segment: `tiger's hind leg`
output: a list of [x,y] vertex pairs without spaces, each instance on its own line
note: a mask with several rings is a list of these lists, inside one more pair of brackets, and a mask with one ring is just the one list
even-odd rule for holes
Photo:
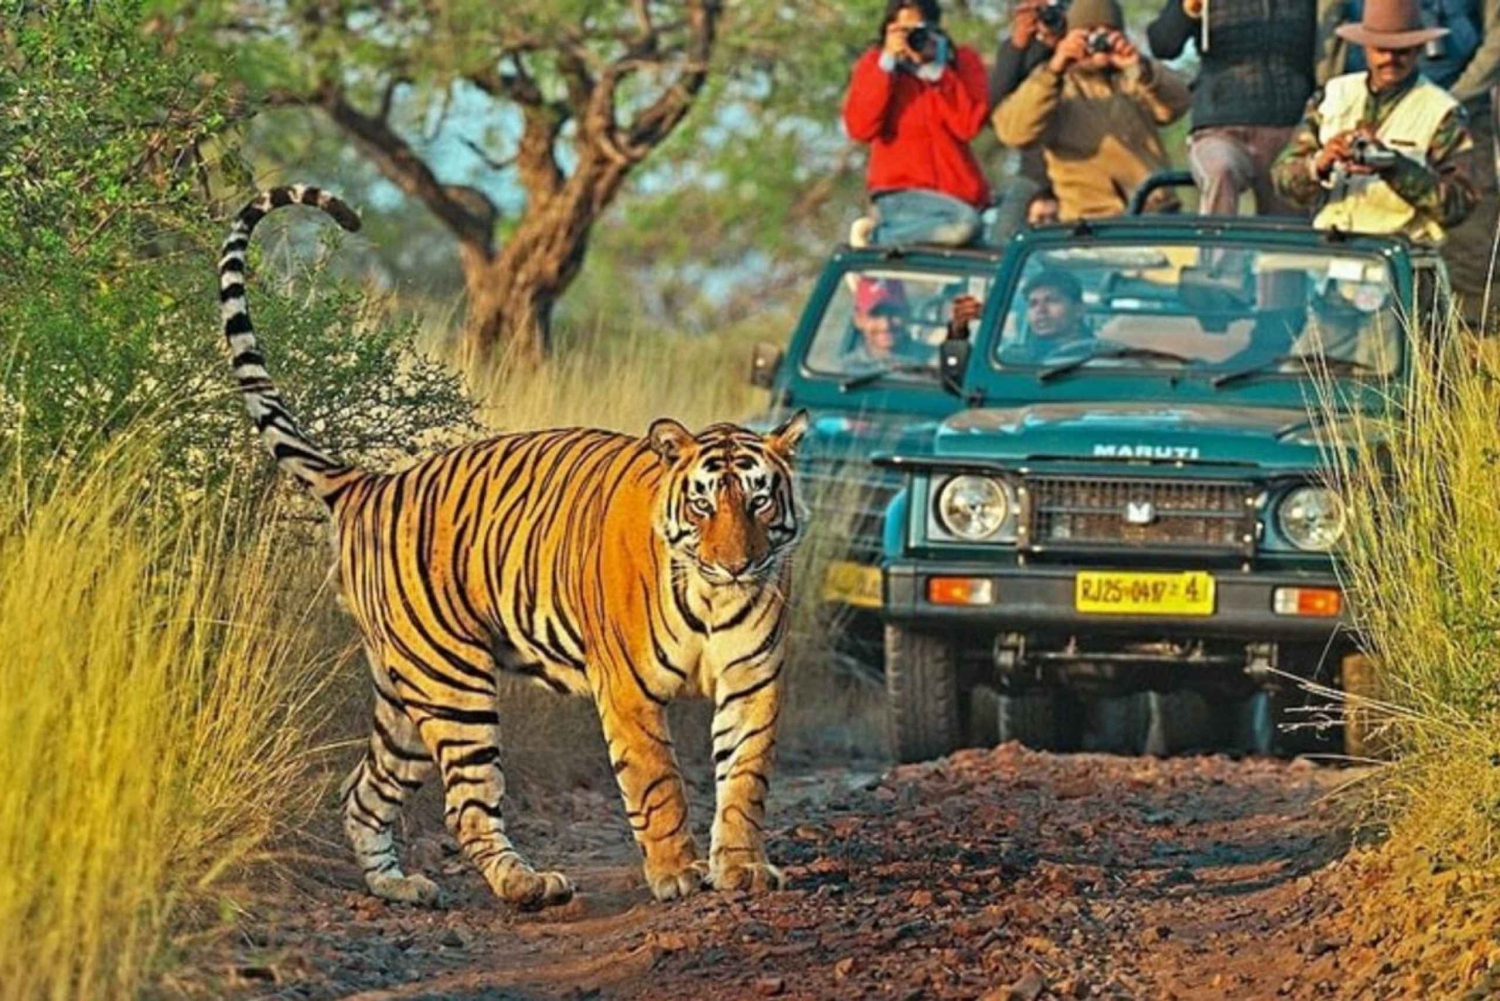
[[417,790],[433,769],[433,762],[414,724],[378,678],[373,727],[365,754],[342,786],[344,826],[369,890],[377,897],[394,901],[431,905],[438,901],[439,887],[422,874],[406,875],[400,866],[392,827],[407,796]]
[[[497,896],[520,907],[531,908],[563,903],[573,898],[574,884],[561,872],[537,872],[506,836],[502,807],[506,781],[500,762],[500,733],[494,693],[451,687],[444,689],[441,702],[402,692],[402,698],[428,750],[437,763],[445,789],[445,820],[458,843]],[[437,672],[416,670],[424,682]]]

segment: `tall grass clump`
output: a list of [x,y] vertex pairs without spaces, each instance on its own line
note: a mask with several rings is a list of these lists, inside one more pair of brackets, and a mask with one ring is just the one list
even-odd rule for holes
[[31,496],[18,472],[7,476],[0,497],[0,701],[0,744],[6,748],[6,787],[0,798],[0,988],[6,998],[130,997],[145,980],[184,907],[208,903],[212,885],[226,870],[252,859],[278,825],[311,805],[317,791],[303,779],[304,718],[327,666],[298,646],[296,616],[279,597],[297,569],[277,556],[271,537],[243,532],[229,511],[205,501],[186,514],[152,504],[152,449],[124,449],[54,478],[47,494]]
[[1455,996],[1490,969],[1500,972],[1500,950],[1489,932],[1500,919],[1495,901],[1500,884],[1500,533],[1500,356],[1451,321],[1446,328],[1412,338],[1413,376],[1408,387],[1390,387],[1388,409],[1330,420],[1327,452],[1348,506],[1348,535],[1343,565],[1362,643],[1375,659],[1376,690],[1352,694],[1345,710],[1367,721],[1395,760],[1372,781],[1375,827],[1387,835],[1371,864],[1379,875],[1366,881],[1359,905],[1366,931],[1393,961],[1422,978],[1423,996]]
[[1378,412],[1352,413],[1341,421],[1327,451],[1348,503],[1348,533],[1343,565],[1364,644],[1379,660],[1380,691],[1371,710],[1393,748],[1419,759],[1457,749],[1500,749],[1486,733],[1500,731],[1500,583],[1500,431],[1500,374],[1493,355],[1456,327],[1441,336],[1414,336],[1411,382],[1386,390],[1389,406]]

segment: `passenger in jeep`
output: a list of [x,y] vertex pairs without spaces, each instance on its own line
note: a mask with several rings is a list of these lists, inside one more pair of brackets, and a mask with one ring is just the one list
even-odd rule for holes
[[852,322],[860,337],[843,360],[843,370],[853,372],[884,367],[897,360],[904,342],[909,342],[907,327],[909,311],[904,288],[899,280],[861,278],[855,292]]
[[[851,350],[842,358],[840,367],[844,372],[857,373],[887,368],[894,364],[924,365],[937,368],[936,342],[911,329],[911,310],[903,283],[895,279],[860,278],[855,289],[854,306],[851,322],[859,335]],[[962,293],[955,296],[948,304],[949,317],[946,336],[967,339],[970,324],[982,314],[983,302],[973,295]]]

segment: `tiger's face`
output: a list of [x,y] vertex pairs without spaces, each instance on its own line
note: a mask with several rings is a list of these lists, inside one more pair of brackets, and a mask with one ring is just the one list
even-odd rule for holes
[[800,411],[765,436],[734,424],[716,424],[695,435],[670,418],[655,421],[647,434],[650,445],[669,466],[655,527],[677,558],[713,585],[760,584],[774,577],[800,537],[803,520],[794,496],[790,463],[810,421],[806,411]]

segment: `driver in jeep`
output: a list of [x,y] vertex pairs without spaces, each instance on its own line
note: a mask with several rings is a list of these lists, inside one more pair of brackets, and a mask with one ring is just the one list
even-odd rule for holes
[[1061,270],[1046,270],[1035,276],[1025,284],[1022,294],[1025,305],[1026,337],[1014,350],[1006,352],[1014,361],[1040,362],[1063,353],[1072,354],[1094,340],[1085,318],[1082,287],[1074,277]]

